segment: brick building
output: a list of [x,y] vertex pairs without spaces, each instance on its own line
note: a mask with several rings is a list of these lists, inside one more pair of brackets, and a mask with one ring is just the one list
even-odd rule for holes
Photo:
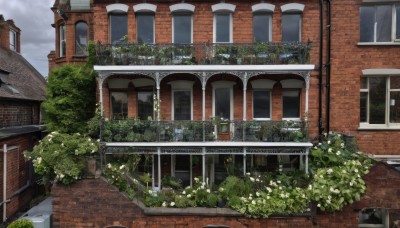
[[[94,68],[98,73],[98,96],[102,114],[106,119],[102,133],[102,141],[106,142],[106,155],[124,153],[151,154],[151,167],[142,171],[151,172],[153,187],[160,187],[162,177],[169,175],[177,177],[188,185],[197,174],[208,178],[214,183],[219,183],[227,174],[223,167],[225,160],[232,155],[237,169],[244,173],[249,170],[268,170],[301,168],[307,170],[307,156],[311,143],[302,136],[313,138],[326,131],[336,131],[355,136],[362,151],[387,159],[399,158],[398,124],[399,92],[397,77],[400,73],[398,43],[400,31],[399,8],[394,1],[355,0],[319,1],[195,1],[141,1],[79,0],[56,0],[53,9],[55,14],[56,50],[49,55],[50,67],[62,64],[84,62],[87,55],[85,48],[90,40],[95,42],[97,62]],[[130,119],[141,119],[140,123]]]
[[5,20],[0,14],[0,155],[1,170],[0,181],[0,188],[2,192],[1,209],[3,223],[8,218],[12,216],[18,211],[28,206],[33,194],[33,171],[30,167],[30,163],[23,157],[23,151],[32,149],[34,145],[41,137],[41,132],[43,128],[41,124],[40,104],[45,98],[45,90],[46,82],[42,75],[23,58],[20,53],[20,29],[16,26],[12,20]]

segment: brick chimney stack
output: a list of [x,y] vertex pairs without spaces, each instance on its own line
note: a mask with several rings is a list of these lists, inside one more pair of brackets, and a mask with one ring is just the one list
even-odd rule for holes
[[13,20],[5,20],[3,16],[4,15],[0,15],[0,47],[2,48],[9,49],[18,53],[20,53],[20,34],[21,30],[15,25]]

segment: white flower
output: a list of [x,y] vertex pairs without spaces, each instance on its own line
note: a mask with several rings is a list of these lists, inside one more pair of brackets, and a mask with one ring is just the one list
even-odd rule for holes
[[344,148],[345,144],[343,143],[341,143],[340,147],[341,145],[341,148]]
[[37,162],[39,165],[42,161],[42,158],[40,157],[38,157]]
[[88,141],[91,142],[91,138],[88,138]]
[[100,142],[100,139],[97,139],[97,142]]
[[321,207],[321,205],[319,204],[317,204],[317,207]]
[[175,204],[176,203],[172,202],[171,201],[170,206],[174,207],[172,206],[175,206]]
[[250,181],[254,182],[256,180],[252,177],[250,177]]
[[337,151],[336,155],[339,155],[337,156],[341,155],[341,152],[340,151]]
[[162,207],[166,207],[167,205],[168,204],[164,201],[162,204]]
[[327,133],[324,133],[324,136],[327,137]]
[[199,180],[200,179],[196,177],[194,178],[195,182],[198,182]]
[[182,194],[185,195],[186,195],[186,191],[183,191]]
[[260,193],[258,192],[256,192],[256,196],[259,197],[260,195]]
[[333,172],[332,168],[329,168],[327,171],[328,175],[329,174]]
[[354,172],[357,173],[358,173],[358,169],[355,169]]
[[119,168],[120,170],[125,168],[125,165],[121,165]]
[[314,146],[314,149],[318,149],[317,146]]
[[353,182],[350,182],[350,186],[353,186]]
[[107,168],[112,168],[112,166],[109,162],[107,165]]
[[60,174],[60,179],[62,179],[66,176],[64,174]]
[[285,198],[285,196],[282,192],[280,195],[281,198]]
[[266,188],[269,193],[273,192],[272,191],[272,189],[268,187]]
[[312,190],[312,185],[309,185],[308,188],[310,190]]
[[251,200],[252,200],[252,197],[250,195],[248,199]]
[[261,181],[257,178],[256,181],[257,182]]
[[329,148],[328,151],[329,152],[331,153],[332,152],[332,148]]
[[326,142],[329,144],[331,144],[331,141],[329,140]]
[[62,143],[61,146],[64,147],[64,143]]
[[280,184],[281,182],[282,181],[278,180],[277,183]]
[[268,199],[270,199],[270,196],[265,197]]
[[318,143],[319,146],[323,145],[321,144],[323,143]]
[[188,193],[187,198],[191,198],[191,194],[189,194]]
[[247,172],[246,175],[249,176],[250,176],[250,172]]
[[224,188],[220,187],[219,190],[221,192],[225,191],[224,190]]
[[205,190],[208,192],[206,193],[210,193],[210,189]]
[[253,200],[252,199],[252,204],[255,205],[257,203]]

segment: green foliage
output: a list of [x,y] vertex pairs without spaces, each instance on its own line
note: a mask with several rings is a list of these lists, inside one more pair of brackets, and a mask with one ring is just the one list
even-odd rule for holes
[[89,67],[74,65],[65,65],[52,71],[48,78],[46,99],[42,104],[45,113],[44,120],[48,131],[57,131],[61,133],[73,133],[78,132],[82,133],[86,132],[86,122],[93,117],[95,109],[95,87],[96,89],[95,75],[94,71]]
[[98,151],[99,145],[97,142],[88,137],[84,137],[78,133],[72,135],[53,132],[40,141],[39,145],[35,146],[32,152],[25,152],[25,156],[33,161],[33,165],[36,173],[43,175],[43,179],[44,183],[48,183],[54,180],[64,184],[69,184],[81,178],[85,169],[85,162],[83,156],[93,155]]
[[32,222],[32,221],[25,219],[19,219],[13,222],[9,225],[8,224],[8,228],[34,228],[34,226]]
[[127,193],[128,197],[131,199],[133,199],[135,192],[133,188],[128,182],[128,180],[125,174],[128,172],[128,167],[125,165],[114,164],[108,163],[103,173],[109,183],[115,186],[121,191]]

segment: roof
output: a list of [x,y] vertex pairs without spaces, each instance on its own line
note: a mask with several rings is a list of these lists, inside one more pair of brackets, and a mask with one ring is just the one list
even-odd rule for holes
[[0,140],[1,140],[12,137],[18,136],[23,134],[27,134],[36,132],[40,132],[44,130],[46,126],[42,125],[27,125],[25,126],[18,126],[6,128],[1,128],[0,131]]
[[42,101],[45,99],[45,95],[46,81],[40,73],[23,57],[18,53],[14,51],[2,48],[0,48],[0,82],[0,98],[16,99],[29,100]]

